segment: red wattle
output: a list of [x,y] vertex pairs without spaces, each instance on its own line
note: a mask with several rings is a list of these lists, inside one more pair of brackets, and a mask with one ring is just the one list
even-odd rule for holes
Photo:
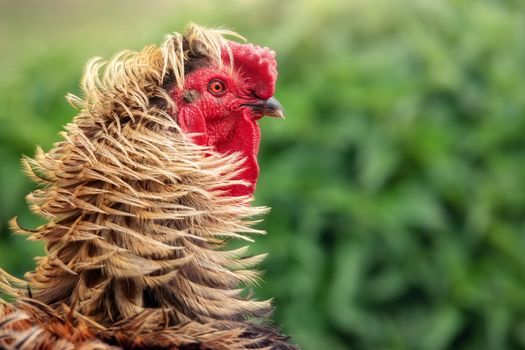
[[231,154],[237,152],[243,155],[245,159],[242,172],[238,175],[236,179],[245,181],[249,184],[248,186],[238,185],[225,186],[224,190],[231,196],[238,196],[253,195],[259,174],[259,169],[257,158],[260,140],[260,130],[258,124],[252,120],[249,114],[240,113],[236,115],[229,116],[218,121],[209,121],[209,125],[207,125],[200,111],[195,108],[184,108],[179,111],[177,118],[178,123],[184,132],[192,135],[192,141],[196,144],[206,146],[211,146],[218,152],[222,154]]
[[246,181],[250,186],[236,185],[225,187],[230,196],[236,196],[253,195],[259,174],[259,169],[257,157],[260,140],[260,130],[258,124],[250,119],[249,116],[236,116],[236,122],[232,129],[232,132],[225,138],[217,140],[215,148],[218,152],[227,154],[237,152],[241,153],[245,158],[244,169],[237,177],[237,179]]

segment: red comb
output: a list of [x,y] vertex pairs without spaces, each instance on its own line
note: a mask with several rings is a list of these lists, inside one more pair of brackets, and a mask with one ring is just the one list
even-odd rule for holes
[[[228,45],[233,56],[233,63],[235,70],[239,69],[244,78],[249,89],[254,91],[258,98],[267,99],[273,96],[275,89],[275,84],[277,77],[277,64],[275,58],[275,52],[265,47],[256,46],[252,44],[241,44],[229,40]],[[230,59],[227,51],[223,49],[223,60],[229,63]]]

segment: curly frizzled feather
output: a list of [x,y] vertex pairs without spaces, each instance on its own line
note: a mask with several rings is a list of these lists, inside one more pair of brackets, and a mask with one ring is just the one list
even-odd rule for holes
[[[34,159],[23,158],[25,171],[43,187],[27,196],[32,212],[49,219],[48,223],[30,231],[22,228],[13,220],[12,225],[16,232],[30,235],[31,239],[45,241],[48,255],[39,259],[36,270],[25,275],[34,298],[52,306],[63,304],[77,307],[79,312],[103,324],[109,324],[134,315],[148,308],[172,308],[177,322],[206,319],[237,320],[269,314],[270,303],[244,299],[237,285],[255,283],[258,279],[258,273],[249,269],[263,256],[248,258],[234,252],[227,254],[223,249],[226,239],[233,238],[252,241],[247,235],[264,233],[250,227],[250,219],[266,210],[248,206],[250,198],[226,198],[220,189],[240,181],[234,179],[244,160],[237,154],[224,156],[194,144],[181,132],[168,108],[176,108],[163,85],[170,75],[177,85],[183,82],[185,66],[194,55],[205,56],[211,61],[220,61],[222,48],[226,48],[224,35],[237,35],[225,30],[208,30],[191,24],[186,33],[171,35],[161,48],[150,46],[139,52],[123,51],[107,63],[96,57],[87,64],[81,85],[85,96],[83,100],[68,94],[68,99],[80,112],[62,135],[64,139],[46,153],[38,148]],[[2,271],[0,283],[8,293],[22,295],[24,291],[13,286]]]
[[24,157],[22,161],[26,174],[41,186],[26,198],[33,213],[48,219],[47,223],[33,230],[23,229],[14,218],[10,224],[14,231],[45,243],[47,255],[37,259],[37,269],[26,274],[26,281],[18,280],[0,269],[0,290],[19,299],[15,306],[0,302],[0,349],[68,349],[101,350],[126,348],[187,349],[296,349],[274,329],[252,322],[271,313],[270,301],[257,301],[243,295],[243,286],[259,282],[259,273],[253,269],[265,255],[249,256],[246,247],[228,250],[225,243],[232,238],[251,242],[250,235],[265,233],[252,227],[266,208],[250,206],[251,197],[225,197],[224,187],[247,184],[236,179],[245,161],[239,154],[218,154],[209,148],[196,145],[180,129],[173,116],[178,108],[167,93],[173,85],[182,86],[194,60],[220,64],[223,52],[232,57],[224,35],[244,39],[233,32],[190,25],[185,34],[170,34],[161,47],[149,46],[139,52],[123,51],[107,62],[97,57],[87,63],[81,83],[84,98],[68,94],[65,99],[80,112],[61,134],[63,138],[48,153],[37,147],[34,158]]

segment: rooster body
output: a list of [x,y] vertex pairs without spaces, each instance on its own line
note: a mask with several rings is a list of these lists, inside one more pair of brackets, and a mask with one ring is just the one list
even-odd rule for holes
[[47,255],[37,259],[37,267],[21,281],[4,272],[0,272],[0,288],[17,299],[16,304],[0,303],[0,348],[29,349],[294,349],[287,339],[265,323],[271,311],[270,301],[255,301],[244,295],[242,286],[256,282],[260,276],[253,268],[265,255],[247,256],[247,246],[229,251],[225,246],[228,239],[235,238],[250,241],[249,234],[263,233],[251,227],[255,218],[267,209],[249,206],[259,172],[256,160],[261,133],[256,121],[264,115],[282,116],[282,108],[273,97],[277,75],[274,54],[268,49],[223,39],[235,33],[190,25],[185,34],[171,34],[161,47],[150,46],[139,52],[123,52],[107,63],[95,59],[88,64],[82,82],[84,99],[69,95],[68,100],[80,113],[65,129],[62,140],[46,153],[38,148],[34,159],[24,158],[25,171],[42,187],[27,196],[32,211],[49,221],[35,230],[25,230],[13,219],[12,226],[15,231],[45,242]]

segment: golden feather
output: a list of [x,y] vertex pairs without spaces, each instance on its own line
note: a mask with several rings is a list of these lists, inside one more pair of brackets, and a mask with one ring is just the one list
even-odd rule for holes
[[[18,232],[45,243],[47,256],[38,259],[36,269],[25,276],[27,281],[17,280],[0,269],[0,289],[16,298],[25,295],[31,298],[18,300],[16,308],[3,303],[0,310],[0,346],[29,350],[29,342],[42,341],[42,349],[55,341],[57,348],[110,349],[115,348],[98,340],[119,337],[113,344],[144,346],[153,341],[184,345],[187,340],[214,345],[205,349],[242,349],[257,343],[259,336],[246,339],[247,327],[258,327],[245,321],[268,315],[271,308],[270,301],[258,301],[242,296],[242,286],[256,282],[259,274],[251,268],[265,256],[246,257],[246,248],[225,251],[225,242],[232,237],[250,241],[249,235],[264,233],[251,227],[254,217],[266,212],[266,208],[251,207],[249,197],[227,198],[221,188],[240,182],[234,179],[244,160],[237,154],[225,156],[195,144],[182,132],[171,114],[177,107],[166,92],[173,84],[183,86],[186,67],[193,57],[205,55],[210,61],[220,62],[221,50],[226,49],[224,35],[243,38],[231,31],[207,29],[191,24],[185,34],[170,34],[161,47],[149,46],[139,52],[123,51],[107,62],[97,58],[88,62],[81,83],[83,99],[70,94],[65,98],[80,112],[62,133],[63,138],[47,153],[38,148],[34,158],[23,158],[25,172],[42,186],[28,196],[29,206],[35,214],[45,217],[48,222],[34,230],[23,229],[13,220],[12,227]],[[62,336],[69,327],[85,336],[74,339]]]

